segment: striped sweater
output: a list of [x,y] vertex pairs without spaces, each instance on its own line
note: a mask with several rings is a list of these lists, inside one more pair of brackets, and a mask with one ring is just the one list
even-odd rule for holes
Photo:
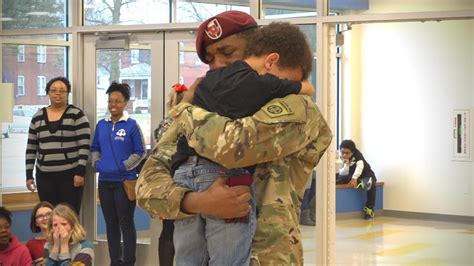
[[49,122],[47,117],[46,108],[41,108],[33,117],[29,129],[25,160],[26,166],[26,175],[27,179],[33,179],[33,169],[36,161],[36,167],[43,172],[60,172],[75,169],[77,175],[84,176],[89,153],[91,132],[88,120],[84,114],[79,108],[69,104],[64,113],[58,122],[59,126],[55,130],[52,126],[53,122]]

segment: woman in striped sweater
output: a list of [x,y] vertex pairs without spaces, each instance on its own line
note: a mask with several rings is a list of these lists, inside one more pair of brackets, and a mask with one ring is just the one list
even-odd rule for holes
[[[68,104],[68,95],[71,91],[71,85],[65,77],[57,77],[50,80],[46,86],[46,91],[51,103],[48,107],[42,108],[33,116],[29,130],[25,161],[26,165],[26,186],[32,192],[38,189],[40,201],[47,201],[55,205],[62,202],[70,204],[76,212],[80,210],[86,165],[89,154],[91,132],[88,120],[82,111],[78,107]],[[36,185],[33,176],[33,169],[36,164]]]

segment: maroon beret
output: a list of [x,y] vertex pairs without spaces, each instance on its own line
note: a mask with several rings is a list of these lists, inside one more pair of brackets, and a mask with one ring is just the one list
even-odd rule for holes
[[229,36],[257,26],[256,21],[249,14],[239,11],[232,10],[230,11],[223,12],[206,20],[199,26],[196,41],[196,50],[201,61],[207,64],[210,63],[205,59],[206,49],[207,45],[217,42]]

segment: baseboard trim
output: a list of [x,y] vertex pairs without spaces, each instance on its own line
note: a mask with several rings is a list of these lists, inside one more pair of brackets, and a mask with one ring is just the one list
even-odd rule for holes
[[388,210],[383,210],[384,216],[389,216],[399,218],[415,219],[435,221],[452,222],[461,223],[474,224],[474,216],[466,216],[452,215],[440,214],[430,213],[410,212],[406,211]]
[[[358,211],[354,212],[337,212],[336,215],[336,219],[350,219],[363,218],[363,214],[362,211]],[[375,210],[375,218],[386,215],[384,210]]]

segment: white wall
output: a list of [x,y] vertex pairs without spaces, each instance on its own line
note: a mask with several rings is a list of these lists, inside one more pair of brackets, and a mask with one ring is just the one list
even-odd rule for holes
[[[469,216],[474,216],[474,199],[473,194],[474,180],[474,165],[473,161],[461,162],[452,160],[453,141],[452,118],[454,109],[471,109],[471,143],[473,143],[474,105],[474,21],[419,22],[354,25],[352,31],[347,33],[344,54],[345,63],[343,108],[344,120],[343,137],[354,139],[376,172],[379,179],[385,181],[384,209],[393,210]],[[474,146],[470,153],[474,153]]]

